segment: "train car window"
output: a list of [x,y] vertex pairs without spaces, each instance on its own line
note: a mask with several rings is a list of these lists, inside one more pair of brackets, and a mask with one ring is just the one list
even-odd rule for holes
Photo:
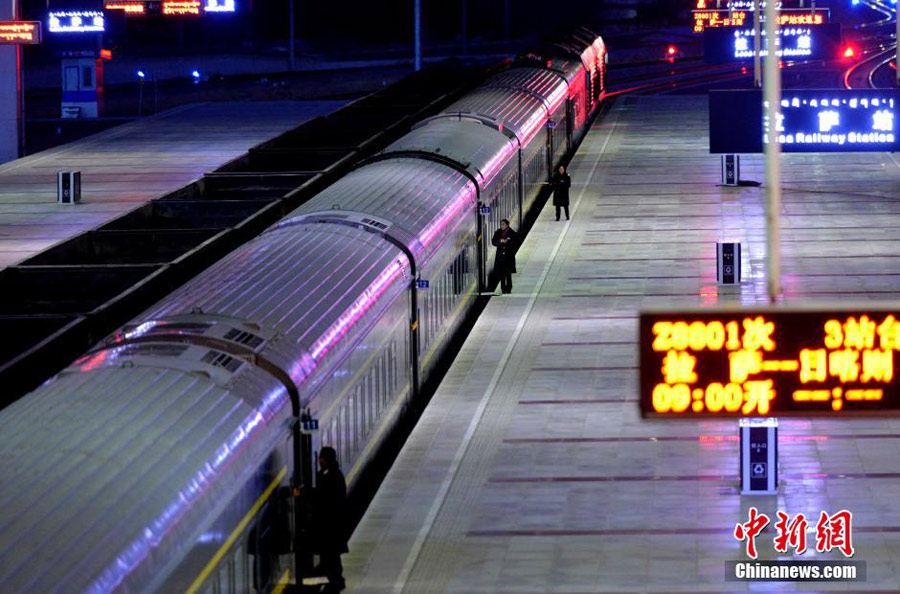
[[396,344],[392,341],[390,349],[390,358],[388,367],[389,381],[390,390],[391,392],[398,387],[396,379]]
[[367,421],[369,404],[369,400],[371,392],[371,386],[369,380],[368,371],[366,375],[362,380],[361,397],[357,405],[359,409],[358,414],[358,421],[357,432],[359,436],[360,442],[363,442],[367,432]]
[[373,391],[372,410],[373,416],[371,421],[373,428],[377,423],[377,419],[379,418],[382,389],[383,374],[382,370],[383,364],[384,354],[383,351],[381,355],[375,362],[373,372]]
[[386,348],[382,360],[382,373],[383,389],[381,393],[381,405],[382,415],[386,411],[389,395],[393,388],[391,380],[390,368],[392,355],[393,341]]
[[229,594],[229,564],[228,562],[220,564],[216,580],[217,584],[217,592],[220,594]]
[[238,594],[248,591],[247,569],[247,565],[243,545],[243,543],[236,548],[234,556],[235,564],[235,577],[234,592]]
[[341,452],[340,425],[340,412],[339,410],[332,420],[330,434],[331,432],[331,440],[330,445],[334,448],[336,452]]
[[376,358],[373,362],[367,377],[368,391],[366,405],[365,434],[367,437],[370,432],[375,416],[376,385],[375,380],[375,375],[378,362]]

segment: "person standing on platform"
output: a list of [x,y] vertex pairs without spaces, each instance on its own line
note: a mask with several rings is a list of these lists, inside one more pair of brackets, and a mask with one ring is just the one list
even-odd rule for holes
[[500,279],[501,290],[503,294],[509,294],[512,289],[512,279],[511,274],[516,272],[515,254],[518,247],[518,235],[509,225],[508,219],[502,219],[500,223],[500,229],[496,230],[492,238],[492,244],[497,248],[495,258],[495,270]]
[[565,209],[566,220],[570,219],[569,210],[569,189],[571,185],[571,180],[564,166],[560,165],[557,173],[553,176],[552,184],[554,193],[553,204],[555,206],[556,220],[560,221],[561,208]]
[[345,588],[345,583],[342,575],[343,571],[340,555],[347,552],[346,507],[347,496],[345,479],[340,469],[335,449],[331,447],[326,446],[321,449],[318,460],[320,469],[317,473],[313,502],[315,534],[319,555],[318,573],[328,578],[329,582],[325,592],[339,592]]

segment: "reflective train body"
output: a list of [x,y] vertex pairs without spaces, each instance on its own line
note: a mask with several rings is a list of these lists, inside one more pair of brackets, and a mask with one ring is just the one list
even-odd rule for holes
[[[543,183],[584,134],[602,98],[606,50],[600,37],[583,30],[535,49],[353,171],[276,224],[149,309],[66,370],[0,413],[0,590],[13,592],[107,591],[279,592],[294,570],[282,561],[290,548],[292,503],[288,486],[301,465],[310,473],[317,449],[328,444],[337,450],[350,490],[407,407],[412,405],[482,290],[492,281],[490,237],[503,217],[519,225],[534,208]],[[305,448],[297,445],[297,407],[306,412]]]

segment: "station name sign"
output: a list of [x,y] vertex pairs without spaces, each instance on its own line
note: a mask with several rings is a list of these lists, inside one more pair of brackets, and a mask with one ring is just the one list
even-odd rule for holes
[[0,45],[36,45],[41,43],[41,23],[33,21],[0,21]]
[[[900,133],[897,110],[900,103],[900,91],[887,89],[867,90],[828,89],[824,90],[784,90],[780,105],[777,125],[778,139],[783,152],[863,152],[900,150]],[[757,90],[711,91],[709,96],[710,116],[710,153],[739,154],[763,152],[767,140],[768,122],[761,93]]]
[[[694,26],[692,30],[696,33],[701,33],[707,28],[745,28],[752,25],[753,19],[753,11],[741,10],[697,10],[693,11]],[[778,22],[781,27],[794,26],[816,26],[824,24],[829,21],[829,9],[818,9],[814,12],[809,10],[791,9],[779,11]],[[761,22],[765,22],[764,15],[761,15]]]
[[855,413],[900,412],[900,386],[895,374],[900,348],[900,309],[790,310],[771,308],[755,310],[707,310],[641,313],[639,325],[640,357],[640,404],[642,415],[672,418],[806,415],[843,416]]
[[80,33],[101,32],[105,32],[105,17],[103,11],[73,11],[51,11],[48,15],[48,30],[52,33]]
[[[838,56],[841,39],[841,31],[840,24],[823,23],[819,25],[787,26],[779,30],[781,45],[777,53],[777,57],[788,60],[827,60],[834,59]],[[724,63],[754,59],[754,40],[755,32],[751,27],[744,28],[707,28],[703,30],[705,62],[710,63]],[[760,57],[766,57],[768,53],[764,30],[761,34]]]

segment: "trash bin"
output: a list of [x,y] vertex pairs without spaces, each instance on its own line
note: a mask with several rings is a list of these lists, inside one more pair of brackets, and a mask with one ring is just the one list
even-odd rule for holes
[[729,242],[716,243],[717,255],[717,282],[721,285],[736,285],[741,283],[741,243]]
[[65,171],[63,172],[58,172],[58,202],[62,204],[75,204],[81,201],[81,171]]
[[776,493],[777,487],[777,418],[741,418],[739,422],[740,440],[740,453],[741,495],[771,495]]

